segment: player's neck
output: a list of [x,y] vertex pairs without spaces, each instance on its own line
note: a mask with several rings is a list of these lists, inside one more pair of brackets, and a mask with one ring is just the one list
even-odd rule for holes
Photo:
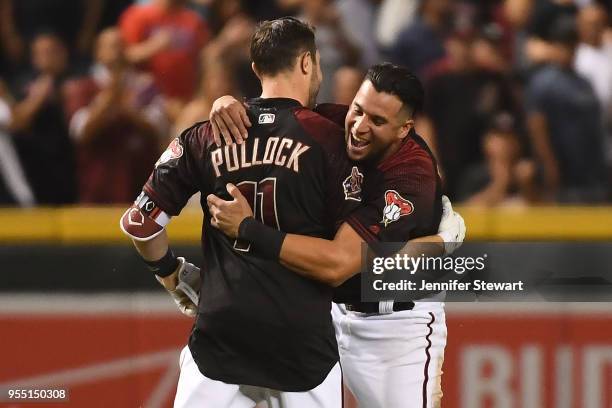
[[382,163],[385,160],[392,156],[399,151],[406,139],[399,139],[401,140],[394,141],[383,153],[380,157],[378,161],[378,164]]
[[293,82],[287,78],[270,78],[262,81],[262,91],[261,98],[290,98],[299,101],[304,106],[306,106],[308,102],[308,90],[303,90]]

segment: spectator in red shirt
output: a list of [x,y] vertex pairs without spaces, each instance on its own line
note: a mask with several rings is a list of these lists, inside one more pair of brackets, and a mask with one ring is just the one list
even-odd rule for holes
[[122,35],[127,45],[126,55],[129,61],[142,67],[151,72],[155,79],[157,86],[166,97],[179,100],[184,102],[190,99],[197,86],[197,80],[199,53],[208,38],[208,32],[207,27],[198,14],[185,7],[185,0],[152,0],[150,4],[142,5],[134,5],[127,9],[120,17],[120,27]]

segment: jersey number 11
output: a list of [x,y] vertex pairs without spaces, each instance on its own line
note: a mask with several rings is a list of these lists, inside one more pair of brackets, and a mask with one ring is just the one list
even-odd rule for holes
[[[276,202],[276,177],[262,179],[260,182],[252,181],[245,181],[241,182],[236,185],[249,204],[253,212],[256,219],[273,228],[280,229],[278,218]],[[250,251],[250,243],[236,239],[233,246],[235,250],[246,252]]]

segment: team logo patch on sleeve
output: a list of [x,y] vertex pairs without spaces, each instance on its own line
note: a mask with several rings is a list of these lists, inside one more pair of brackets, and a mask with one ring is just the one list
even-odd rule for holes
[[164,153],[160,157],[154,166],[157,167],[161,164],[167,163],[171,160],[181,158],[184,152],[183,146],[179,143],[181,142],[177,136],[170,144]]
[[345,196],[345,200],[352,200],[361,202],[361,196],[363,179],[363,175],[356,166],[352,166],[351,174],[343,181],[343,188]]
[[414,206],[412,202],[404,198],[395,190],[387,190],[385,193],[385,206],[383,212],[383,218],[380,222],[386,227],[389,223],[397,221],[400,217],[412,214],[414,211]]

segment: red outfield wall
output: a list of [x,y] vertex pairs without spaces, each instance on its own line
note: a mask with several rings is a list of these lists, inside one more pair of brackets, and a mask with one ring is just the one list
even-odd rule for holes
[[[3,407],[171,407],[178,373],[178,352],[187,339],[191,324],[190,320],[176,313],[167,299],[159,297],[92,296],[64,297],[15,297],[1,296],[0,301],[0,387],[65,388],[69,394],[69,402],[45,403],[26,403],[1,397]],[[607,408],[612,407],[612,304],[497,304],[449,304],[447,319],[449,336],[443,375],[444,407],[477,408],[481,407],[518,408]]]

